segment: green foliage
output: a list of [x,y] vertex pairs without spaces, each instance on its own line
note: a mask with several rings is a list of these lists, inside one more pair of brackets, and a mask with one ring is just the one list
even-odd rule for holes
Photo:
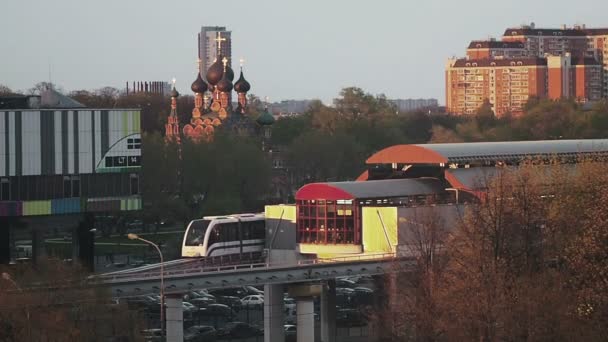
[[142,192],[144,199],[144,209],[147,215],[156,219],[172,215],[176,220],[186,220],[196,217],[247,211],[261,211],[263,201],[269,192],[271,172],[270,162],[261,148],[260,142],[250,139],[218,132],[212,142],[195,143],[185,138],[180,145],[166,141],[157,134],[144,134],[143,139]]

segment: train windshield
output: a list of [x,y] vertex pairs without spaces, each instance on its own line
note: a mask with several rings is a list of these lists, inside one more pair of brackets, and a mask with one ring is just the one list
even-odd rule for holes
[[204,243],[205,233],[210,222],[210,220],[196,220],[191,223],[188,231],[185,243],[186,246],[202,246]]

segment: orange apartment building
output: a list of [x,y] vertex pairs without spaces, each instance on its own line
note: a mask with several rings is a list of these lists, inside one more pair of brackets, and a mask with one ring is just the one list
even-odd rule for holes
[[525,104],[530,97],[557,99],[562,98],[574,98],[580,102],[595,101],[608,97],[608,29],[588,29],[584,26],[556,29],[538,29],[532,24],[518,28],[510,28],[505,31],[502,40],[472,41],[467,48],[466,59],[449,59],[446,68],[446,105],[448,112],[456,114],[473,114],[485,100],[489,101],[495,114],[499,116],[509,112],[517,115],[521,113]]
[[508,112],[518,114],[522,112],[523,108],[530,97],[546,97],[547,59],[532,57],[523,57],[510,59],[453,59],[448,61],[446,73],[447,103],[448,112],[459,114],[474,114],[477,110],[487,99],[490,103],[496,116],[500,116]]

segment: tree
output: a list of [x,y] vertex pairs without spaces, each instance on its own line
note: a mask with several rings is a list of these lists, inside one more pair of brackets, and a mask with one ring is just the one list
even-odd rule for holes
[[[436,235],[441,246],[441,263],[429,267],[429,243],[414,244],[419,267],[399,282],[401,291],[395,296],[398,310],[390,315],[405,321],[398,332],[401,340],[444,340],[448,341],[473,340],[491,341],[500,340],[571,340],[602,341],[607,336],[608,298],[606,294],[608,279],[608,217],[605,212],[608,196],[608,176],[603,172],[604,164],[593,161],[580,161],[574,174],[570,165],[546,165],[545,161],[532,160],[516,169],[504,169],[494,178],[488,181],[480,203],[467,206],[464,217],[452,221],[453,229],[448,235]],[[420,231],[414,234],[422,241],[435,241],[428,227],[420,226]]]
[[55,84],[51,82],[44,82],[44,81],[38,83],[28,90],[27,93],[31,95],[40,95],[42,91],[49,89],[52,89],[60,93],[64,93],[64,91],[62,87]]
[[379,95],[377,98],[370,94],[365,93],[362,89],[355,87],[343,88],[340,93],[340,97],[334,100],[334,105],[337,111],[348,121],[354,121],[360,119],[366,119],[370,120],[385,115],[394,115],[397,111],[395,106],[387,100],[384,95]]
[[29,265],[4,267],[0,271],[9,275],[0,280],[0,341],[96,341],[120,338],[131,341],[140,341],[141,320],[137,313],[129,310],[126,304],[116,304],[106,291],[85,285],[87,275],[78,265],[68,265],[58,260],[49,259],[33,268]]
[[0,96],[3,96],[13,94],[13,91],[7,86],[0,84]]

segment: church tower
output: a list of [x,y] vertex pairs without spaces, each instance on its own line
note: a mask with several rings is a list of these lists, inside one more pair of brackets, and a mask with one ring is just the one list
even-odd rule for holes
[[180,135],[179,119],[177,113],[177,98],[179,94],[175,88],[175,79],[173,79],[173,85],[171,93],[170,91],[171,99],[171,111],[165,126],[165,139],[168,141],[173,141],[179,144],[181,142]]

